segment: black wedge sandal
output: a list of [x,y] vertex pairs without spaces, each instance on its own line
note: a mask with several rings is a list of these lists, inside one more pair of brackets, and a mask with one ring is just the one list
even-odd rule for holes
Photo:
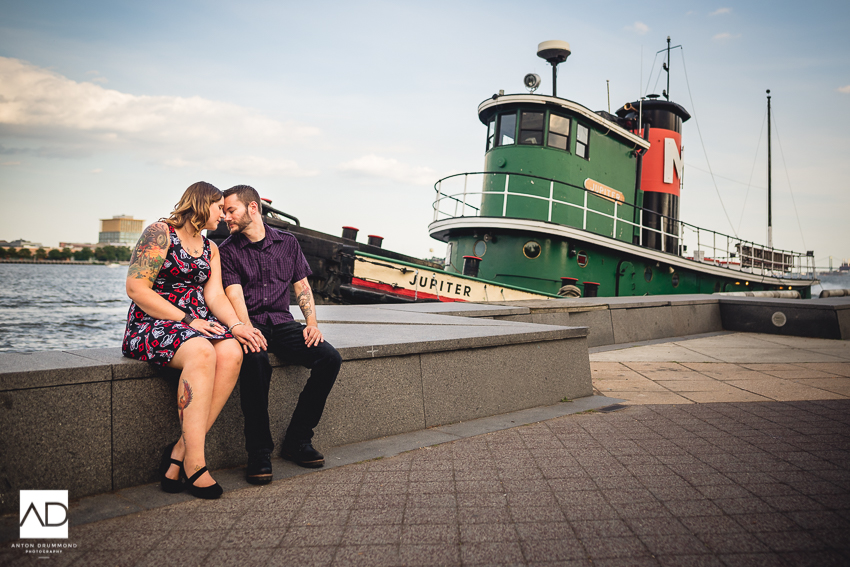
[[[187,485],[191,494],[196,497],[204,499],[218,499],[223,494],[223,490],[217,482],[215,484],[205,487],[199,487],[194,485],[194,482],[208,470],[206,466],[204,466],[188,478]],[[187,476],[185,470],[182,473]]]
[[[171,454],[177,441],[167,447],[164,452],[161,462],[160,469],[161,483],[161,489],[165,492],[174,494],[184,491],[184,484],[181,479],[181,475],[183,470],[183,462],[172,458]],[[173,479],[169,478],[165,475],[172,464],[177,465],[178,469],[178,479]]]

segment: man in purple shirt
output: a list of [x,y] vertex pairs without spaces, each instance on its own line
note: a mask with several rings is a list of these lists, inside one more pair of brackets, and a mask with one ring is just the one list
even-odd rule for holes
[[[323,467],[325,457],[312,447],[313,430],[320,421],[326,401],[340,369],[341,357],[334,347],[325,341],[317,323],[314,300],[307,278],[312,273],[296,239],[292,234],[269,227],[262,220],[260,198],[255,189],[241,184],[224,191],[226,219],[231,235],[220,246],[223,286],[239,318],[255,335],[261,347],[242,340],[244,354],[240,376],[241,405],[245,421],[246,448],[249,456],[246,478],[251,484],[266,484],[272,480],[271,457],[274,446],[269,426],[268,397],[272,370],[266,349],[271,349],[281,360],[310,368],[311,374],[299,398],[282,443],[281,456],[301,466],[312,468]],[[290,312],[290,282],[307,325],[295,322]]]

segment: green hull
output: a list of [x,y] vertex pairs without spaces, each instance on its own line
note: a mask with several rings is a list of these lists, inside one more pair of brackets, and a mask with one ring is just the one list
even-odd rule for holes
[[[479,255],[482,259],[478,274],[479,278],[553,294],[557,294],[563,283],[561,277],[575,278],[582,295],[586,295],[585,282],[599,283],[598,296],[632,296],[775,290],[798,290],[803,298],[811,298],[811,280],[796,281],[777,278],[768,278],[721,268],[714,268],[710,273],[694,262],[668,253],[664,259],[657,251],[651,259],[640,253],[630,252],[618,243],[605,244],[529,230],[503,230],[496,228],[503,219],[480,217],[476,219],[493,225],[487,228],[457,228],[452,230],[448,239],[452,250],[451,262],[445,271],[461,273],[464,255]],[[541,248],[539,256],[530,259],[523,253],[524,245],[530,241],[537,242]],[[713,272],[719,271],[731,272],[727,277]],[[683,264],[694,264],[693,269]]]

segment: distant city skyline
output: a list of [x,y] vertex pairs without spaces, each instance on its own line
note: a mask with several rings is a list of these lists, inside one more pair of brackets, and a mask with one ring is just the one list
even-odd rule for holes
[[[849,130],[850,116],[850,5],[822,2],[645,3],[592,3],[541,1],[532,6],[509,2],[428,3],[352,2],[283,5],[255,2],[204,4],[154,1],[149,3],[47,2],[4,2],[0,32],[0,189],[7,214],[1,234],[45,243],[94,240],[96,221],[122,212],[150,222],[167,215],[187,186],[202,179],[223,189],[245,182],[310,228],[338,235],[345,224],[385,237],[385,248],[420,257],[442,256],[446,246],[428,237],[435,183],[442,176],[483,168],[485,129],[476,116],[476,106],[495,92],[523,93],[523,75],[536,72],[544,81],[538,92],[551,93],[551,67],[534,55],[538,42],[556,38],[570,42],[573,54],[559,69],[558,95],[595,110],[608,110],[608,85],[612,111],[644,94],[659,93],[667,86],[656,51],[663,49],[668,34],[676,46],[671,62],[671,97],[694,116],[683,128],[685,174],[680,216],[686,223],[766,243],[766,88],[771,90],[774,117],[773,140],[774,244],[795,251],[814,250],[818,267],[832,258],[850,258]],[[22,212],[38,207],[38,224]]]
[[133,248],[138,240],[144,227],[144,219],[136,219],[132,215],[120,214],[104,219],[99,219],[100,226],[96,238],[90,241],[81,241],[73,242],[66,240],[61,240],[57,246],[45,246],[40,242],[32,241],[23,238],[11,239],[0,239],[0,246],[8,246],[34,248],[50,248],[79,247],[111,245],[118,245]]

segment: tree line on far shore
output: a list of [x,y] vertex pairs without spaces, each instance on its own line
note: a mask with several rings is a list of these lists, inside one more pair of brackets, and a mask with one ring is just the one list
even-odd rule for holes
[[104,262],[113,262],[128,261],[131,256],[131,249],[127,247],[104,246],[95,249],[85,248],[74,252],[69,248],[47,250],[42,247],[33,251],[27,248],[22,248],[18,250],[14,248],[5,248],[0,245],[0,259],[55,260],[68,261],[72,260],[86,262],[93,260]]

